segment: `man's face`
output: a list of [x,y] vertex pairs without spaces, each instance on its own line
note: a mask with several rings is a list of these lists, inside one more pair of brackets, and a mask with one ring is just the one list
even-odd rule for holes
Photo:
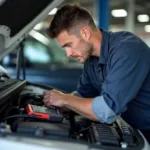
[[91,44],[83,38],[81,37],[83,36],[77,36],[74,34],[68,34],[68,32],[67,31],[63,31],[56,37],[58,38],[56,38],[62,47],[65,48],[66,52],[66,54],[68,57],[72,57],[78,60],[82,63],[84,63],[87,59],[92,53],[92,44]]

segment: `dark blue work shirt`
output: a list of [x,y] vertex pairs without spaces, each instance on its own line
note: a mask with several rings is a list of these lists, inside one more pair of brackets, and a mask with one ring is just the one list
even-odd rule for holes
[[109,32],[102,30],[102,41],[100,51],[100,57],[91,57],[86,61],[84,65],[84,69],[82,74],[78,85],[77,92],[83,97],[94,98],[92,104],[92,109],[94,113],[101,122],[107,123],[111,123],[115,121],[120,114],[129,124],[137,128],[142,129],[150,130],[150,48],[139,38],[129,32]]

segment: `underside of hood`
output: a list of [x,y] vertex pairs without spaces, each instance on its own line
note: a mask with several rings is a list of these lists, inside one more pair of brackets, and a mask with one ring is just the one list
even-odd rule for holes
[[25,38],[35,25],[44,19],[46,19],[45,18],[51,10],[59,5],[64,1],[62,0],[4,0],[0,4],[0,50],[1,55],[0,58],[7,52],[12,50],[15,47]]

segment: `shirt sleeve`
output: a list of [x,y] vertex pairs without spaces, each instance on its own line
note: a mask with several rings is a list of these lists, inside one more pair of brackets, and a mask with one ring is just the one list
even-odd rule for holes
[[76,91],[74,91],[70,94],[76,95],[74,96],[83,97],[80,95],[81,94]]
[[101,96],[95,97],[92,103],[92,109],[94,113],[101,122],[107,123],[111,123],[115,121],[119,115],[127,109],[127,105],[131,100],[135,98],[143,83],[149,71],[149,67],[148,64],[144,58],[146,58],[145,54],[138,55],[133,56],[129,51],[125,51],[125,53],[119,53],[114,54],[113,59],[112,57],[112,62],[110,70],[106,78],[102,87],[102,89]]
[[84,67],[81,77],[80,75],[80,80],[79,80],[76,92],[82,97],[88,98],[92,98],[98,96],[100,94],[98,90],[97,92],[97,89],[92,85],[89,75],[88,76],[89,72],[90,62],[86,62],[84,65]]

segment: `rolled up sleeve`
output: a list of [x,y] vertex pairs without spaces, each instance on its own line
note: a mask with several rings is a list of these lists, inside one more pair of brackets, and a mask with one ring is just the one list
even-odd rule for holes
[[74,91],[70,94],[76,95],[74,96],[82,97],[82,96],[79,92],[75,91]]
[[110,124],[115,121],[118,117],[119,115],[117,116],[116,114],[106,103],[103,96],[99,96],[95,98],[94,97],[92,104],[92,110],[96,116],[102,123],[106,123]]
[[125,55],[116,55],[112,58],[112,62],[108,75],[107,75],[103,84],[102,89],[101,96],[99,96],[93,99],[92,105],[92,109],[94,113],[101,122],[107,123],[111,123],[115,121],[120,114],[127,110],[127,104],[136,97],[149,71],[149,66],[143,57],[142,59],[142,55],[145,59],[146,56],[143,55],[147,55],[146,54],[133,56],[131,55],[127,55],[131,52],[127,51],[126,52],[128,53],[122,53]]

